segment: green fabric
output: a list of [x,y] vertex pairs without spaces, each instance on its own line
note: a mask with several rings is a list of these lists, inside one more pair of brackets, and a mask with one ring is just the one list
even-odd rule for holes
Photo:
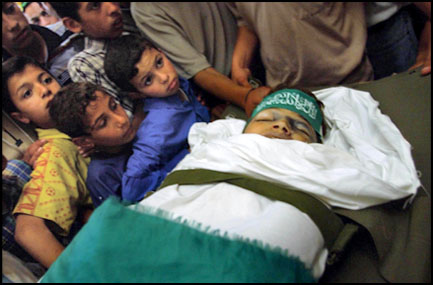
[[359,226],[355,225],[356,224],[347,223],[342,230],[338,236],[337,240],[334,243],[329,253],[329,255],[327,259],[327,265],[332,265],[336,263],[337,262],[339,262],[345,251],[347,246],[359,229]]
[[42,283],[59,282],[73,283],[78,282],[102,283],[115,282],[127,283],[132,282],[251,282],[312,282],[316,281],[298,258],[281,251],[253,241],[234,239],[219,236],[217,232],[211,232],[187,221],[171,220],[166,212],[152,210],[136,205],[146,212],[142,213],[126,207],[113,198],[109,198],[94,212],[88,222],[42,278]]
[[261,103],[257,105],[247,123],[259,113],[265,109],[274,108],[283,108],[294,112],[300,115],[309,122],[315,131],[321,136],[322,136],[321,128],[323,119],[321,114],[319,105],[314,98],[299,90],[295,89],[283,89],[272,93],[264,98]]
[[273,183],[238,174],[227,173],[201,169],[194,169],[192,170],[181,170],[170,173],[166,178],[160,187],[160,189],[173,184],[185,185],[223,182],[232,184],[244,188],[271,199],[282,201],[291,204],[309,216],[319,228],[325,240],[325,244],[328,249],[331,249],[339,234],[343,228],[343,223],[337,215],[336,215],[321,202],[310,195],[293,188],[277,185]]
[[23,12],[29,4],[34,3],[32,2],[21,2],[21,8]]

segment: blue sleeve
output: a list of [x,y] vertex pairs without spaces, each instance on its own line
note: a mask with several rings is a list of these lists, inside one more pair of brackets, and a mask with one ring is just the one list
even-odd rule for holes
[[182,160],[189,151],[187,149],[183,149],[178,153],[170,160],[160,169],[156,169],[140,176],[132,176],[125,173],[122,179],[122,199],[126,201],[132,202],[136,202],[140,201],[144,197],[147,192],[151,191],[155,191],[160,185],[165,178],[168,173],[177,165],[180,160]]
[[147,192],[156,190],[161,183],[165,177],[167,173],[161,170],[155,170],[147,175],[140,177],[134,177],[125,175],[122,180],[122,199],[129,202],[137,202],[141,200]]
[[199,102],[195,94],[189,81],[179,76],[180,84],[182,89],[184,90],[191,102],[191,104],[196,116],[195,122],[210,122],[210,115],[208,109]]
[[182,112],[178,109],[170,108],[162,108],[155,110],[150,110],[147,116],[143,121],[140,126],[133,144],[133,153],[128,161],[125,173],[122,179],[122,198],[131,202],[136,202],[143,198],[146,193],[157,189],[169,171],[185,156],[188,151],[187,137],[189,129],[192,124],[187,122],[186,111]]
[[121,188],[122,178],[127,161],[129,157],[129,154],[121,154],[123,155],[118,155],[108,158],[92,158],[88,168],[88,173],[86,183],[88,189],[95,208],[97,207],[110,196],[114,196],[121,197]]

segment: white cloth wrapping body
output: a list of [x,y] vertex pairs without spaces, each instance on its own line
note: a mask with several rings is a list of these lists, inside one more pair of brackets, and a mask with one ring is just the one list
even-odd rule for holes
[[[329,206],[341,207],[355,210],[414,195],[420,184],[410,152],[410,146],[389,118],[381,113],[376,102],[368,93],[341,87],[321,90],[314,93],[325,103],[325,116],[329,128],[323,144],[307,144],[301,142],[267,138],[256,134],[241,134],[245,124],[243,120],[231,119],[220,120],[210,123],[196,123],[192,128],[189,135],[191,153],[184,158],[173,171],[177,170],[198,168],[242,174],[284,185],[291,186],[311,194]],[[312,272],[314,277],[319,278],[324,272],[328,251],[324,246],[324,240],[318,228],[308,216],[289,204],[271,200],[239,187],[224,183],[215,183],[195,186],[188,185],[182,186],[174,185],[163,188],[140,202],[140,204],[169,211],[175,219],[179,217],[195,224],[220,230],[221,235],[236,236],[260,241],[273,247],[278,247],[300,258]]]

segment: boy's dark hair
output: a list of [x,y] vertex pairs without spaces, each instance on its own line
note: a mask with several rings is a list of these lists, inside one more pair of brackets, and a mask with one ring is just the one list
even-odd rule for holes
[[137,91],[135,87],[129,82],[138,72],[137,68],[134,66],[139,62],[144,51],[148,50],[155,47],[151,43],[142,37],[134,35],[124,35],[109,42],[104,62],[104,68],[108,78],[116,84],[122,91],[133,92]]
[[[301,91],[315,99],[316,102],[318,103],[321,114],[323,119],[322,122],[322,136],[323,138],[326,134],[326,130],[325,117],[323,111],[324,106],[323,102],[318,99],[310,90],[303,88],[293,88],[296,89],[297,89]],[[293,89],[291,86],[290,88],[287,84],[283,83],[275,87],[269,94],[271,94],[277,91],[284,89]]]
[[57,94],[51,101],[49,112],[52,119],[55,123],[57,129],[73,138],[88,134],[87,130],[89,129],[86,118],[86,108],[90,102],[95,101],[97,97],[95,93],[98,90],[104,92],[103,88],[87,82],[78,82],[76,83],[72,83],[60,89]]
[[49,2],[55,11],[56,11],[60,18],[67,17],[69,17],[81,23],[81,19],[78,13],[80,6],[79,2]]
[[6,9],[7,8],[6,3],[8,2],[2,2],[2,11]]
[[45,71],[49,74],[55,79],[47,69],[32,58],[23,56],[14,56],[2,63],[2,108],[8,113],[17,112],[19,111],[14,104],[11,99],[11,95],[8,86],[8,82],[11,77],[18,73],[23,72],[26,66],[31,65],[41,69]]

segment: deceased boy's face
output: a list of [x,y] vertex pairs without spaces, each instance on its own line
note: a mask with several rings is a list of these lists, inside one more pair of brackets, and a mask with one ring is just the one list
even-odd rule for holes
[[33,65],[27,65],[23,71],[12,76],[8,81],[8,88],[11,96],[11,100],[19,111],[19,112],[11,112],[12,117],[24,123],[34,122],[38,127],[45,128],[52,128],[54,125],[49,114],[48,104],[59,90],[61,87],[57,81],[48,73],[44,70]]
[[138,70],[138,73],[129,82],[142,94],[149,97],[167,97],[176,94],[179,88],[179,81],[177,73],[174,67],[164,54],[156,49],[152,48],[144,51],[140,60],[135,66]]
[[135,136],[137,131],[137,127],[133,127],[140,124],[135,124],[129,120],[128,116],[122,106],[119,105],[114,98],[98,90],[95,92],[96,100],[90,102],[86,109],[87,122],[85,123],[90,127],[87,131],[91,136],[96,146],[119,146],[131,142]]
[[270,108],[262,111],[255,116],[248,125],[243,133],[256,133],[271,138],[275,138],[291,140],[296,140],[308,143],[318,142],[317,135],[312,127],[301,115],[289,110],[281,108]]

